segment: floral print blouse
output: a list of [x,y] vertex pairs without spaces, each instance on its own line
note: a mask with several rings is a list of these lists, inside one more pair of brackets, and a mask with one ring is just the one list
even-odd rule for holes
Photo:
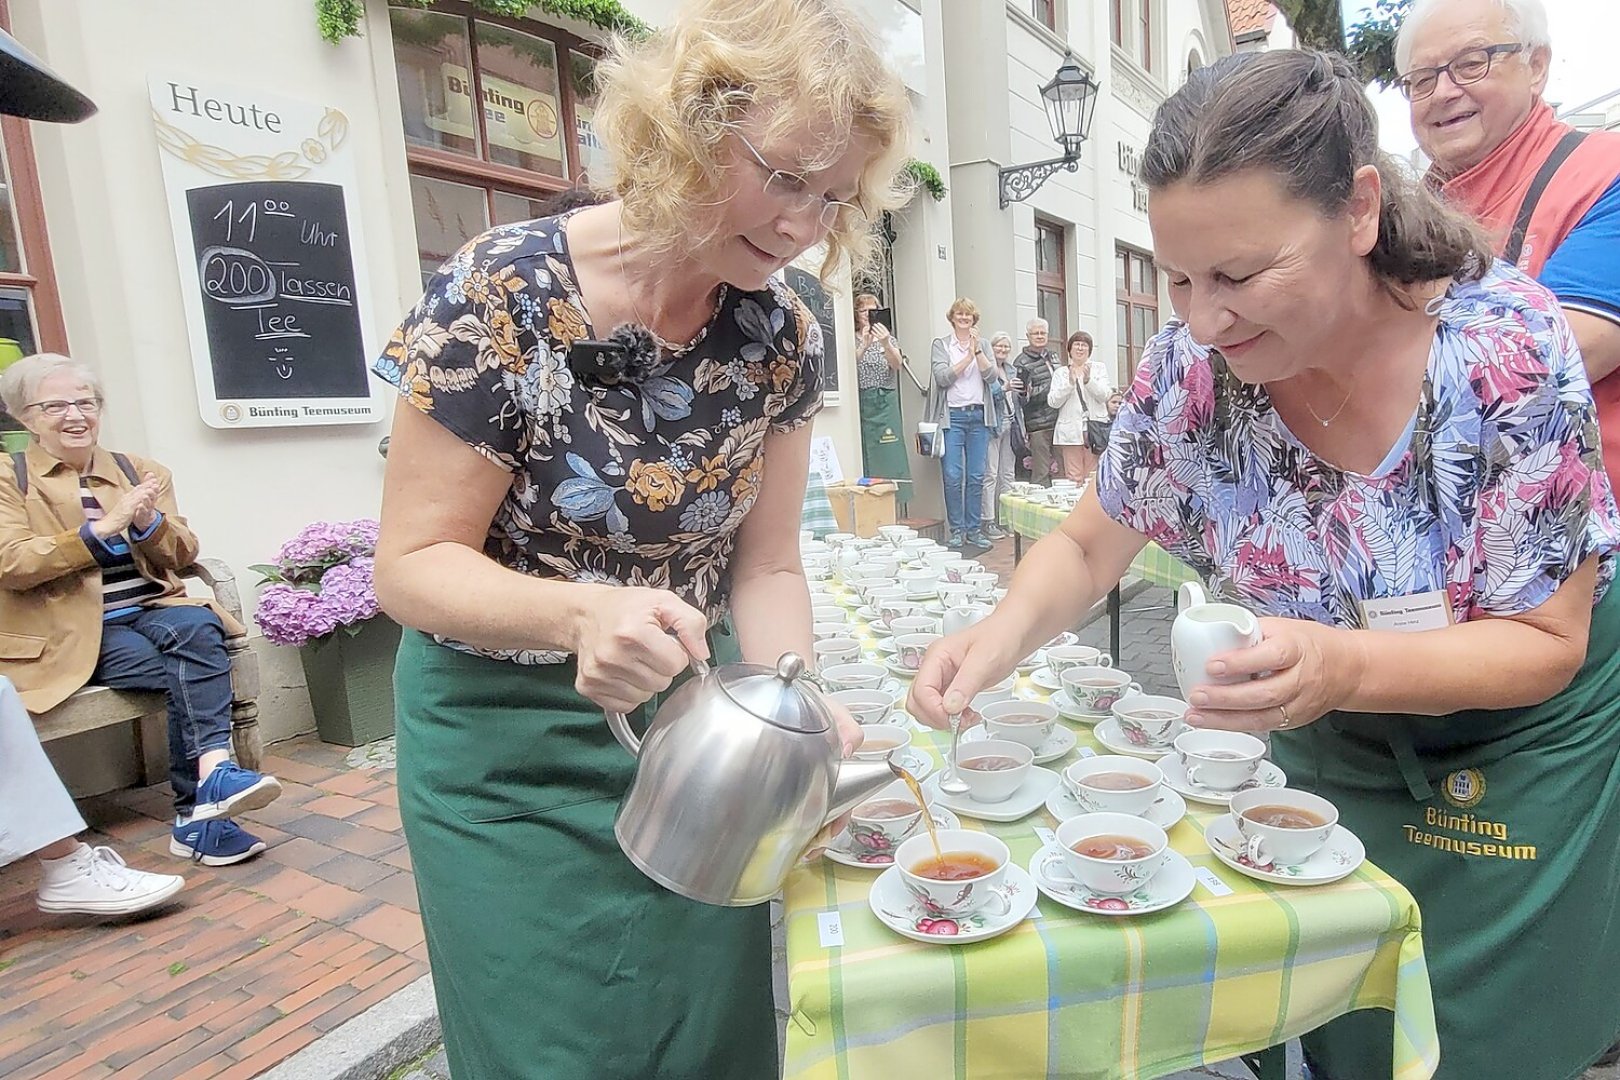
[[[755,502],[762,481],[766,435],[800,428],[821,408],[822,341],[818,324],[794,293],[777,279],[757,293],[724,287],[714,316],[698,341],[641,384],[606,386],[581,381],[569,364],[569,347],[578,339],[605,339],[613,327],[593,327],[574,277],[562,216],[498,227],[462,247],[434,276],[421,300],[393,335],[373,370],[398,389],[406,402],[436,419],[485,457],[513,473],[511,488],[492,521],[484,550],[492,559],[523,573],[569,580],[670,589],[714,620],[724,612],[729,592],[728,568],[740,524]],[[488,651],[445,640],[449,646],[522,663],[558,663],[568,654],[549,651]]]
[[1598,596],[1613,577],[1613,553],[1620,540],[1620,518],[1602,462],[1593,400],[1578,348],[1552,294],[1499,261],[1478,282],[1454,283],[1438,305],[1438,324],[1418,407],[1407,434],[1371,476],[1348,472],[1318,458],[1296,438],[1274,410],[1264,387],[1240,382],[1218,354],[1194,342],[1185,323],[1172,322],[1153,339],[1117,418],[1096,478],[1104,511],[1189,564],[1221,595],[1263,614],[1355,627],[1362,623],[1358,601],[1445,589],[1456,619],[1518,614],[1541,605],[1588,556],[1601,555]]

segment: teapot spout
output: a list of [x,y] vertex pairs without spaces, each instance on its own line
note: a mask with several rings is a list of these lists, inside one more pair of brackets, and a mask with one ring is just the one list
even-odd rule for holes
[[877,761],[845,760],[840,763],[831,798],[829,811],[823,825],[829,824],[898,778],[903,780],[908,774],[901,767],[893,762],[892,757]]

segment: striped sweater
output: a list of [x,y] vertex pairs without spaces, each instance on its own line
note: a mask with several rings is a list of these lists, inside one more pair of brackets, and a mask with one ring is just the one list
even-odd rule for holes
[[[137,610],[147,601],[163,593],[164,585],[143,575],[135,563],[125,534],[120,533],[104,539],[92,536],[90,542],[99,543],[103,550],[103,557],[97,558],[102,568],[103,618],[114,618]],[[90,489],[87,478],[80,476],[80,496],[86,523],[93,524],[104,516],[104,510]]]

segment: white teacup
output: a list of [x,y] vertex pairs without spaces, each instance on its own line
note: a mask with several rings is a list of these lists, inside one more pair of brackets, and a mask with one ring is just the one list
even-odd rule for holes
[[[1006,801],[1021,787],[1033,763],[1033,750],[1022,743],[1004,739],[987,739],[959,746],[957,757],[957,775],[968,785],[970,797],[977,802],[986,804]],[[974,766],[989,759],[1010,759],[1014,763],[1007,768],[989,769]]]
[[814,541],[814,534],[813,530],[799,530],[799,542],[801,546],[801,551],[805,545]]
[[918,535],[915,529],[906,525],[890,524],[888,525],[880,525],[877,530],[878,536],[894,545],[898,545],[902,540],[914,538]]
[[1079,667],[1112,667],[1112,657],[1104,651],[1091,646],[1072,644],[1047,647],[1045,651],[1045,662],[1052,672],[1061,676],[1065,671]]
[[958,561],[959,557],[955,552],[947,550],[929,550],[922,557],[922,565],[940,571],[943,577],[943,572],[948,564]]
[[1166,749],[1185,727],[1184,718],[1189,705],[1180,699],[1162,695],[1130,694],[1115,702],[1111,710],[1125,737],[1132,745],[1150,749]]
[[940,630],[940,624],[939,620],[929,615],[910,615],[894,619],[890,624],[890,629],[895,636],[903,636],[911,634],[938,634]]
[[909,671],[914,671],[920,668],[924,654],[931,645],[941,637],[936,633],[915,633],[895,636],[896,658],[899,666]]
[[892,630],[895,621],[902,618],[918,615],[923,612],[923,605],[919,602],[907,599],[896,599],[886,596],[872,604],[877,614],[877,622],[886,629]]
[[[1161,771],[1151,762],[1121,755],[1100,755],[1075,761],[1061,774],[1066,786],[1084,809],[1090,813],[1120,813],[1140,816],[1148,810],[1161,793],[1163,778]],[[1122,787],[1105,782],[1122,777],[1131,777],[1134,787]]]
[[1173,744],[1190,783],[1213,790],[1233,791],[1254,778],[1258,772],[1266,747],[1260,739],[1242,732],[1194,729],[1186,731],[1175,738]]
[[908,571],[903,569],[900,574],[903,588],[908,599],[915,601],[931,599],[937,595],[938,583],[931,569]]
[[830,690],[878,689],[888,676],[887,670],[878,664],[861,663],[843,663],[820,668],[820,679]]
[[936,548],[934,541],[914,535],[901,540],[897,546],[902,554],[902,558],[916,560],[921,558],[923,554]]
[[849,629],[848,624],[840,620],[835,622],[815,622],[812,627],[814,639],[820,641],[848,636]]
[[826,534],[823,539],[825,543],[835,550],[842,548],[848,542],[857,539],[853,533],[837,532]]
[[993,868],[978,877],[940,880],[918,876],[913,870],[935,860],[933,842],[927,833],[919,833],[904,841],[894,854],[905,888],[932,914],[949,918],[960,918],[987,909],[1001,916],[1011,911],[1011,900],[1004,887],[1010,852],[1003,841],[983,831],[958,829],[937,830],[938,843],[944,856],[959,855],[976,856]]
[[859,854],[891,855],[898,846],[917,831],[922,821],[923,808],[918,806],[913,796],[902,787],[898,792],[885,791],[856,807],[851,813],[851,823],[848,833],[850,845]]
[[[1331,802],[1314,794],[1292,789],[1262,789],[1241,792],[1233,797],[1230,804],[1231,814],[1244,841],[1244,855],[1258,866],[1276,865],[1291,866],[1305,862],[1328,842],[1338,821],[1338,811]],[[1291,813],[1298,816],[1294,821],[1279,820],[1280,815]]]
[[946,608],[962,606],[971,602],[974,594],[974,586],[961,582],[940,581],[936,587],[938,596]]
[[[1116,813],[1089,813],[1072,818],[1060,824],[1056,832],[1063,866],[1072,878],[1094,893],[1106,895],[1126,895],[1146,885],[1164,864],[1169,841],[1163,829],[1139,817]],[[1146,854],[1131,858],[1103,857],[1074,850],[1088,839],[1109,837],[1125,838],[1142,847]]]
[[903,756],[911,745],[912,732],[898,725],[883,723],[862,725],[863,741],[853,752],[855,757],[864,760],[881,760],[892,755]]
[[968,575],[978,572],[983,572],[983,565],[974,560],[962,558],[954,552],[947,552],[953,557],[944,562],[941,568],[942,572],[941,579],[942,583],[951,584],[961,584],[965,582]]
[[982,713],[983,707],[1000,702],[1010,701],[1014,699],[1017,676],[1014,672],[998,682],[984,688],[975,696],[972,703],[974,708]]
[[1140,694],[1143,688],[1131,679],[1129,674],[1119,669],[1106,666],[1079,666],[1065,669],[1060,676],[1065,691],[1080,709],[1092,713],[1108,713],[1116,701],[1129,694]]
[[893,712],[895,701],[893,695],[880,689],[851,689],[834,691],[827,694],[828,700],[843,705],[860,725],[883,724]]
[[812,622],[841,622],[846,621],[847,617],[844,609],[835,604],[822,604],[812,606]]
[[865,572],[865,576],[875,577],[891,582],[895,580],[900,566],[900,561],[897,556],[890,554],[883,555],[868,553],[862,555],[862,568]]
[[963,576],[964,582],[973,587],[972,595],[979,599],[987,599],[991,596],[999,581],[998,575],[988,571],[974,571]]
[[813,646],[817,669],[824,671],[832,666],[855,663],[862,658],[862,644],[860,640],[849,636],[827,638],[816,641]]
[[1044,702],[1013,700],[1005,700],[989,704],[979,710],[986,730],[992,739],[1004,739],[1023,744],[1034,750],[1042,746],[1051,736],[1056,726],[1058,715],[1056,707]]
[[904,589],[894,584],[894,578],[863,578],[858,580],[857,587],[866,603],[876,611],[885,601],[900,602],[911,602],[907,599]]

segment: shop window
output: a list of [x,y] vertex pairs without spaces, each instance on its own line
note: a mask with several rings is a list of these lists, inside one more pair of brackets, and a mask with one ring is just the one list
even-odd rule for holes
[[1036,257],[1037,315],[1047,321],[1051,340],[1060,342],[1067,337],[1067,314],[1068,308],[1064,225],[1038,218],[1036,224]]
[[1147,343],[1159,328],[1157,270],[1151,255],[1122,247],[1116,249],[1116,335],[1119,369],[1128,379],[1134,375]]

